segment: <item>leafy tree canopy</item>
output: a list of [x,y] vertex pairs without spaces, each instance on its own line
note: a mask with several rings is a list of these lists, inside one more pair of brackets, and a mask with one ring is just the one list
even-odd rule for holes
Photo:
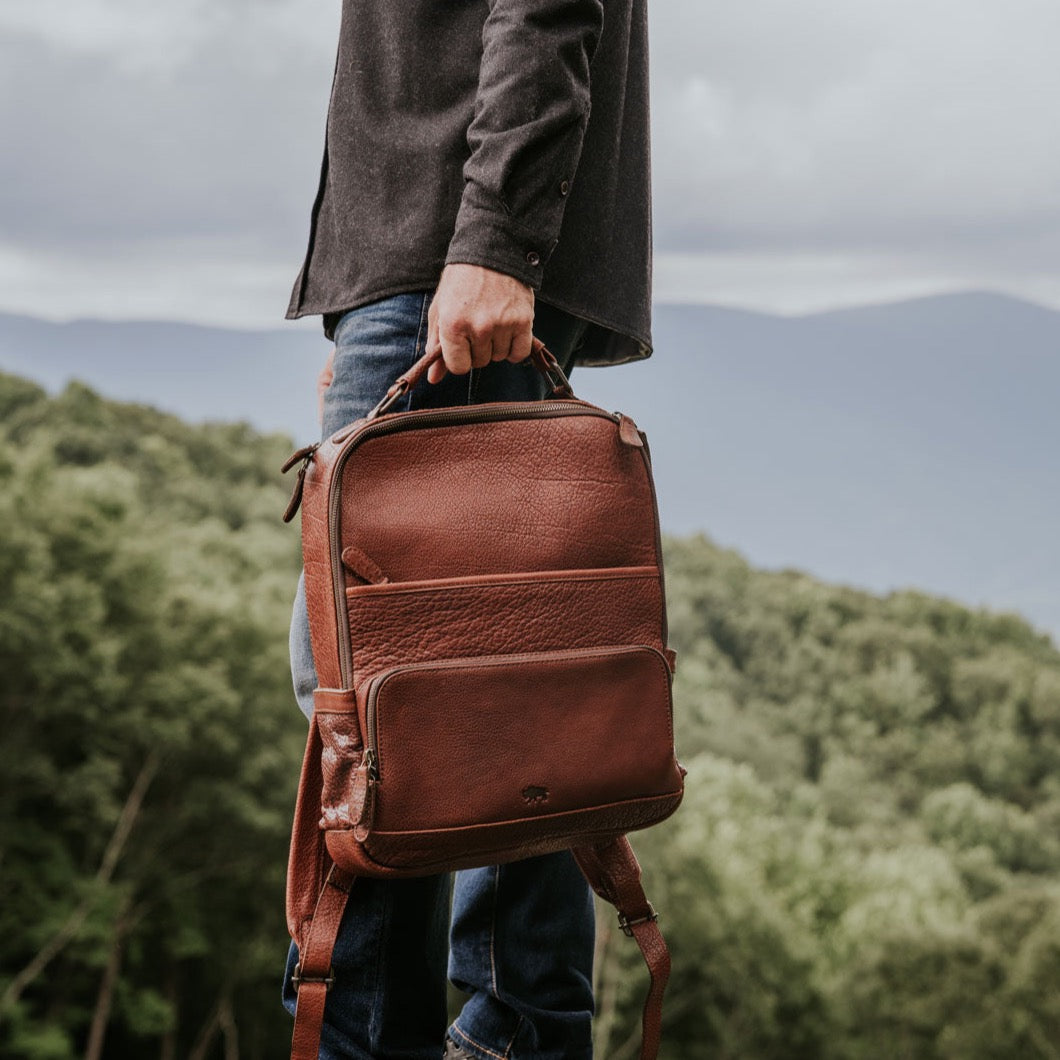
[[[291,691],[285,639],[300,557],[297,532],[280,522],[288,488],[277,472],[292,443],[239,424],[190,425],[146,407],[111,402],[74,383],[54,399],[23,379],[0,375],[0,821],[0,1055],[24,1058],[286,1056],[290,1025],[277,1000],[286,939],[282,909],[287,840],[305,730]],[[670,634],[680,662],[674,688],[678,753],[688,768],[686,801],[672,820],[633,838],[675,959],[665,1018],[664,1056],[751,1060],[1005,1060],[1060,1055],[1060,651],[1018,615],[971,608],[910,589],[882,596],[821,582],[799,571],[760,571],[699,535],[664,540]],[[644,982],[639,957],[602,908],[597,969],[597,1055],[615,1060],[636,1055]]]

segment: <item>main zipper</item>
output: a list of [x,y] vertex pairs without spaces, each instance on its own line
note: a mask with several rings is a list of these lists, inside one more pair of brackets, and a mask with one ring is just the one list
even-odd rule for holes
[[329,499],[328,521],[337,633],[340,653],[340,671],[343,688],[351,688],[353,680],[352,651],[345,595],[345,582],[341,558],[342,546],[339,534],[339,523],[341,515],[341,483],[344,466],[350,455],[363,441],[379,435],[425,425],[439,425],[489,421],[493,420],[545,418],[568,415],[590,415],[608,419],[620,425],[625,417],[620,412],[609,412],[576,399],[565,399],[558,401],[533,401],[522,403],[505,403],[500,407],[488,404],[479,406],[459,406],[395,414],[394,418],[369,421],[361,428],[352,429],[338,458],[332,475]]

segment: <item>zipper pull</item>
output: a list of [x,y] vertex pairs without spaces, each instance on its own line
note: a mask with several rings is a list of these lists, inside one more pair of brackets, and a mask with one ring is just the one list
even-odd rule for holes
[[614,415],[618,418],[620,439],[627,445],[634,447],[643,448],[644,443],[636,424],[630,417],[617,411]]
[[355,771],[351,796],[351,818],[356,814],[354,821],[354,835],[358,842],[363,842],[370,833],[374,819],[375,805],[375,790],[378,779],[378,771],[375,752],[371,747],[365,751],[362,762]]
[[300,460],[302,461],[293,492],[283,516],[283,520],[286,524],[292,520],[300,505],[304,488],[304,482],[308,467],[320,443],[315,443],[298,450],[287,459],[280,470],[285,474]]
[[378,565],[364,552],[353,545],[348,545],[342,551],[341,558],[345,567],[364,582],[368,584],[384,584],[389,582],[389,578]]

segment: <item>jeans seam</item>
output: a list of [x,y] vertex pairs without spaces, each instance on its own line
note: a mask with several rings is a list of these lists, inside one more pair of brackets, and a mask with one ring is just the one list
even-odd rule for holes
[[504,1056],[506,1059],[510,1057],[513,1046],[525,1020],[525,1016],[521,1014],[518,1017],[518,1021],[511,1037],[504,1051]]
[[[427,323],[430,304],[433,296],[433,292],[424,292],[421,305],[420,316],[415,341],[413,363],[419,360],[425,350],[426,338],[424,334],[424,328]],[[410,389],[403,402],[404,410],[408,411],[412,409],[412,389]]]
[[[500,1001],[499,987],[495,955],[496,927],[496,915],[499,898],[499,888],[501,868],[499,864],[494,866],[494,883],[493,900],[491,912],[490,939],[491,979],[494,996]],[[510,1057],[511,1052],[525,1017],[520,1013],[515,1028],[504,1050],[503,1055],[504,1060]]]
[[470,1036],[459,1027],[454,1024],[453,1031],[465,1040],[468,1044],[481,1051],[498,1060],[507,1060],[508,1056],[508,1050],[503,1054],[497,1053]]
[[390,901],[389,890],[385,888],[377,888],[382,907],[380,911],[380,926],[376,934],[377,938],[377,948],[373,965],[376,970],[371,1013],[369,1018],[368,1037],[369,1046],[374,1050],[378,1029],[378,1019],[377,1015],[382,1009],[382,999],[383,977],[377,973],[381,964],[383,952],[386,947],[384,936],[387,932],[390,921],[390,912],[388,907]]
[[490,938],[491,983],[494,996],[499,999],[499,990],[496,967],[495,950],[496,928],[496,914],[498,901],[500,865],[495,865],[493,873],[493,898],[491,907]]
[[430,292],[424,292],[423,299],[421,305],[420,318],[417,330],[415,349],[415,360],[420,358],[423,347],[421,341],[423,334],[423,330],[427,317],[432,296]]

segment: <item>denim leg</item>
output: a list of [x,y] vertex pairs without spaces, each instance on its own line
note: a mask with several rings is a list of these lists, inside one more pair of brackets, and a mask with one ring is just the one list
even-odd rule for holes
[[[482,1057],[588,1057],[591,1053],[593,914],[591,894],[571,856],[565,852],[512,864],[456,873],[449,977],[472,996],[451,1032],[467,1047]],[[445,964],[451,877],[445,874],[406,880],[359,879],[350,894],[333,957],[336,982],[327,999],[320,1055],[325,1060],[344,1058],[439,1058],[446,1020]],[[384,299],[346,314],[336,328],[334,381],[325,393],[323,437],[364,414],[379,401],[389,384],[422,354],[432,292],[417,292]],[[438,385],[422,381],[394,409],[470,404],[483,401],[536,399],[545,395],[546,383],[530,363],[495,362],[459,377],[450,373]],[[316,678],[310,645],[303,576],[298,579],[290,639],[293,687],[298,705],[309,718]],[[567,370],[585,324],[539,301],[533,329]],[[293,1013],[296,997],[290,980],[298,950],[290,945],[282,998]]]
[[593,1010],[592,974],[594,939],[594,908],[590,889],[569,851],[456,873],[451,930],[449,976],[456,987],[471,994],[449,1032],[454,1040],[479,1057],[519,1060],[586,1060],[592,1056],[591,1025]]
[[317,685],[316,673],[312,657],[303,569],[298,579],[289,635],[289,650],[294,692],[297,704],[307,719],[311,719],[313,711],[313,692]]

